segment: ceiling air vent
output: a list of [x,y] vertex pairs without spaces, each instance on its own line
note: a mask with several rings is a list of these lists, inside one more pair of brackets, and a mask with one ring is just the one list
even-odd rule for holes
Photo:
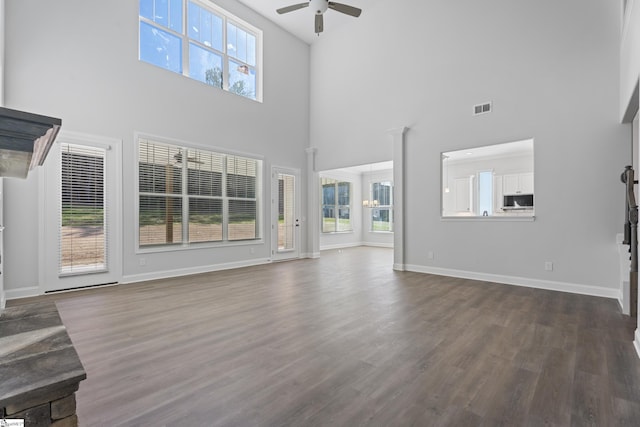
[[488,113],[492,111],[492,103],[490,102],[486,102],[488,103],[478,104],[473,107],[473,115],[477,115],[484,114]]

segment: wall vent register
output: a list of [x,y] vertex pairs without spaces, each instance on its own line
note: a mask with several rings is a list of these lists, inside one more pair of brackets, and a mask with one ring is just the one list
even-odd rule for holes
[[490,102],[486,102],[488,103],[478,104],[473,107],[473,115],[477,115],[484,114],[488,113],[492,111],[492,103]]

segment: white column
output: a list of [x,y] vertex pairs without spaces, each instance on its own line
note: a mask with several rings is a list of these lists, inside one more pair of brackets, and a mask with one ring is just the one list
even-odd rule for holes
[[320,245],[319,241],[320,237],[320,220],[319,215],[320,211],[319,188],[319,175],[316,169],[316,160],[317,148],[310,147],[305,150],[307,155],[307,220],[306,224],[307,240],[307,252],[306,256],[310,258],[320,258]]
[[394,257],[393,270],[405,271],[404,229],[405,213],[404,189],[405,185],[404,179],[405,173],[405,151],[404,136],[408,128],[403,126],[399,128],[389,130],[388,133],[392,137],[393,149],[393,177],[394,187],[393,194],[394,222],[393,226],[394,234]]

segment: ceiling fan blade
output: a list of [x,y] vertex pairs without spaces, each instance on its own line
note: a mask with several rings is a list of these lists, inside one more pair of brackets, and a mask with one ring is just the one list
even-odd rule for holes
[[309,6],[309,2],[304,2],[306,3],[302,3],[289,6],[278,9],[275,11],[279,14],[282,14],[290,12],[307,7]]
[[323,16],[322,14],[318,14],[316,15],[315,16],[315,30],[316,34],[323,32]]
[[355,17],[359,17],[362,11],[361,9],[351,6],[344,4],[343,4],[330,1],[328,3],[328,8],[332,9],[345,14]]

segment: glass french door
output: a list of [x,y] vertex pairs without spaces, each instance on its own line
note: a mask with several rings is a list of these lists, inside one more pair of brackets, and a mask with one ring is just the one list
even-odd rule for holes
[[272,216],[273,220],[272,227],[272,259],[277,260],[293,259],[299,257],[300,224],[299,215],[299,170],[294,170],[274,167],[272,173]]
[[45,292],[119,282],[121,274],[119,224],[120,210],[120,171],[116,160],[119,155],[121,141],[73,133],[61,133],[48,156],[42,181],[43,206],[41,210],[44,240],[43,268],[41,268],[41,289]]

